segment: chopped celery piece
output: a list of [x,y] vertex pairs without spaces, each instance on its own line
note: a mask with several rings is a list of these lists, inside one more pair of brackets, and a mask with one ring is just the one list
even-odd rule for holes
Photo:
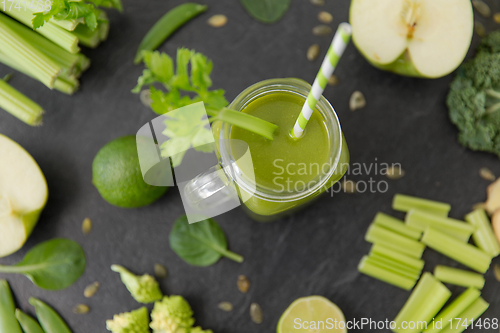
[[480,249],[472,245],[460,241],[453,237],[443,233],[431,227],[427,229],[421,241],[428,246],[436,251],[441,253],[456,261],[465,265],[481,273],[485,273],[488,269],[491,263],[491,257]]
[[80,19],[75,19],[67,20],[69,19],[64,20],[60,20],[52,19],[49,21],[60,27],[68,31],[73,31],[79,24],[84,23],[84,19],[82,18],[78,18]]
[[[477,320],[489,307],[489,304],[482,298],[480,297],[472,303],[468,308],[452,321],[453,327],[449,325],[440,332],[442,333],[460,333],[466,330],[469,325]],[[468,325],[467,326],[463,323],[467,320]],[[458,318],[460,318],[460,323],[458,319]]]
[[359,264],[358,269],[361,273],[395,286],[401,288],[405,290],[411,290],[415,284],[416,280],[401,275],[386,269],[375,264],[368,260],[368,256],[364,256]]
[[55,80],[62,68],[58,66],[55,62],[28,42],[18,34],[15,30],[11,28],[8,22],[11,19],[0,13],[0,38],[1,52],[16,60],[18,62],[23,63],[23,67],[44,84],[52,89]]
[[469,288],[460,295],[455,300],[439,313],[437,317],[433,321],[423,333],[438,333],[442,331],[442,329],[449,325],[449,320],[456,318],[462,313],[473,303],[480,297],[480,291],[474,288]]
[[415,270],[408,266],[397,262],[391,259],[378,255],[374,254],[375,255],[370,255],[368,261],[374,264],[392,271],[399,274],[410,278],[416,281],[420,277],[421,271]]
[[424,232],[428,227],[432,227],[458,239],[465,243],[469,241],[470,237],[476,228],[468,223],[450,218],[438,216],[417,210],[410,210],[407,214],[405,220],[408,225]]
[[[78,39],[68,31],[60,27],[49,21],[44,24],[44,26],[37,29],[36,32],[44,36],[53,42],[71,53],[78,53],[80,49],[78,46]],[[19,11],[15,10],[9,11],[3,11],[2,5],[0,7],[0,11],[2,11],[6,14],[17,20],[30,28],[33,28],[32,21],[33,15],[28,11]]]
[[82,54],[78,54],[78,60],[76,65],[78,69],[78,72],[81,73],[87,70],[90,66],[91,62],[89,58]]
[[494,232],[490,221],[486,213],[483,209],[478,209],[469,214],[465,216],[466,221],[476,228],[476,230],[473,234],[473,239],[475,244],[481,249],[488,254],[493,257],[497,257],[500,253],[500,246]]
[[437,279],[443,282],[464,287],[474,287],[478,289],[483,289],[485,282],[484,276],[480,274],[446,266],[439,265],[434,268],[434,274]]
[[425,245],[419,242],[407,237],[401,235],[387,229],[376,224],[372,224],[368,230],[365,238],[367,242],[383,245],[392,249],[395,249],[399,252],[403,253],[412,257],[420,259],[425,249]]
[[29,125],[34,126],[40,125],[42,121],[43,109],[37,104],[2,80],[0,80],[0,107],[11,114]]
[[388,258],[400,263],[404,264],[416,271],[422,271],[424,267],[425,263],[423,260],[414,258],[393,250],[382,245],[378,244],[374,244],[371,249],[370,254],[372,256],[376,255]]
[[410,226],[404,224],[403,221],[383,213],[379,212],[374,219],[373,223],[385,227],[385,228],[418,241],[421,237],[422,233],[423,232]]
[[[430,322],[446,303],[451,296],[451,292],[440,282],[429,273],[425,273],[417,285],[406,303],[395,319],[396,327],[393,331],[397,333],[415,333],[420,332],[427,327],[421,325],[423,325]],[[402,322],[410,323],[410,322],[414,323],[413,329],[409,328],[403,329]]]
[[451,205],[445,203],[409,196],[400,194],[396,194],[394,197],[392,207],[395,210],[405,212],[415,209],[427,212],[433,214],[446,217],[451,209]]
[[101,41],[100,36],[100,26],[99,26],[93,31],[90,30],[87,26],[83,25],[79,25],[75,30],[70,33],[77,38],[79,40],[80,44],[90,48],[95,48],[99,45]]

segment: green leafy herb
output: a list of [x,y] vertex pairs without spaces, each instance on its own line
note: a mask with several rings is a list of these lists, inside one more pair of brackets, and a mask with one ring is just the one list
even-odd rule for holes
[[36,314],[41,326],[46,333],[72,333],[68,326],[60,316],[55,310],[45,303],[35,298],[31,297],[29,300],[30,304],[35,307]]
[[223,256],[240,263],[245,259],[241,256],[228,250],[227,241],[224,233],[215,220],[209,219],[190,225],[185,215],[179,218],[175,223],[170,235],[170,245],[173,251],[189,264],[196,266],[209,266],[217,262]]
[[86,263],[84,252],[78,243],[67,239],[55,239],[39,244],[29,251],[23,260],[16,265],[12,266],[4,266],[0,265],[0,273],[13,273],[22,274],[29,278],[33,283],[43,289],[58,290],[66,288],[73,284],[83,273],[85,269]]
[[43,330],[40,325],[35,319],[18,309],[16,309],[15,314],[16,317],[24,332],[27,333],[44,333]]
[[[143,51],[144,61],[147,68],[143,71],[143,75],[138,79],[138,83],[132,92],[139,93],[144,86],[150,86],[151,98],[152,102],[151,107],[157,114],[164,114],[194,103],[203,102],[209,117],[209,122],[223,121],[248,130],[272,140],[277,126],[254,116],[232,110],[225,107],[228,103],[224,96],[225,91],[221,89],[215,90],[208,90],[212,85],[211,75],[213,63],[202,54],[181,47],[177,52],[177,64],[175,72],[173,60],[166,53]],[[210,131],[203,126],[207,123],[203,118],[204,114],[184,114],[180,112],[170,114],[166,123],[167,129],[164,134],[170,138],[161,147],[163,156],[171,156],[175,153],[184,152],[192,145],[196,147],[212,141]],[[182,154],[173,158],[173,166],[179,165],[182,160]],[[161,83],[168,91],[168,93],[153,87],[154,83]],[[197,149],[212,151],[205,146]],[[194,95],[191,99],[190,95],[181,95],[182,92]],[[187,66],[190,65],[190,74]]]
[[280,19],[284,15],[288,9],[290,5],[291,0],[240,0],[242,4],[249,14],[254,18],[262,22],[267,23],[273,23]]
[[0,280],[0,332],[18,333],[22,333],[21,328],[18,323],[15,316],[15,306],[11,290],[7,281],[5,280]]

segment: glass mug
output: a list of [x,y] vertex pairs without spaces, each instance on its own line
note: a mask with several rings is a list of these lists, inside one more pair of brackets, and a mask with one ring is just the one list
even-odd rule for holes
[[[318,173],[306,187],[299,189],[290,189],[286,191],[278,191],[262,185],[254,176],[250,154],[243,149],[239,156],[235,156],[234,145],[241,145],[240,140],[234,140],[231,136],[233,125],[216,121],[211,128],[214,134],[218,164],[185,184],[179,184],[181,195],[186,207],[186,201],[200,212],[207,210],[207,215],[214,216],[222,212],[211,215],[210,211],[217,212],[218,206],[226,205],[225,212],[237,206],[242,205],[247,213],[257,221],[272,221],[282,216],[293,212],[311,202],[341,179],[347,170],[349,161],[349,151],[335,110],[325,98],[321,97],[316,107],[327,130],[327,138],[329,142],[323,142],[331,147],[327,161],[326,168],[321,167]],[[278,93],[299,97],[304,103],[312,86],[303,80],[292,78],[266,80],[252,85],[239,94],[228,108],[241,112],[251,103],[265,96]]]

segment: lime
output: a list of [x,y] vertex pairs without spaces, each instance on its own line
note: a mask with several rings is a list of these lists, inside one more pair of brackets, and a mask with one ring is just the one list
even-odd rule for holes
[[121,207],[128,208],[134,208],[149,205],[158,199],[167,191],[168,187],[164,187],[152,186],[145,183],[140,167],[135,136],[126,136],[114,140],[105,145],[98,153],[95,158],[92,165],[93,173],[93,182],[102,197],[111,204]]
[[278,333],[319,333],[323,332],[336,333],[347,333],[345,318],[339,307],[327,299],[321,296],[310,296],[295,300],[286,310],[281,317],[278,323],[277,330]]

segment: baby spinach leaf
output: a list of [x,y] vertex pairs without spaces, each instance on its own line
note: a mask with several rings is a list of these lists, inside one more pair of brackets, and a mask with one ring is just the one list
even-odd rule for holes
[[285,14],[288,9],[290,5],[291,0],[240,0],[242,4],[249,14],[254,18],[264,23],[273,23],[277,21]]
[[66,288],[73,284],[83,274],[86,264],[85,256],[83,250],[78,243],[67,239],[54,239],[39,244],[30,250],[21,262],[13,266],[6,266],[0,265],[0,273],[11,273],[22,274],[29,278],[34,284],[43,289],[58,290]]
[[195,266],[209,266],[217,262],[223,256],[240,263],[245,259],[241,256],[228,250],[227,249],[227,241],[224,232],[214,219],[210,219],[204,220],[193,224],[189,224],[186,215],[182,215],[175,223],[170,234],[170,245],[173,251],[182,259],[188,263]]

